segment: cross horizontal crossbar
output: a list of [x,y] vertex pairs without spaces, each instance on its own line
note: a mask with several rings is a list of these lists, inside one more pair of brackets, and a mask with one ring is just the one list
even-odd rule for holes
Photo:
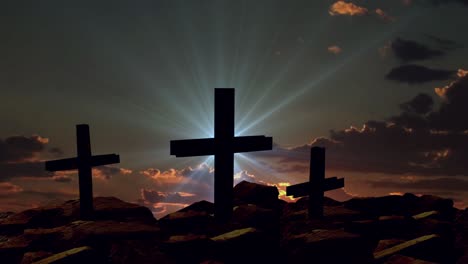
[[[314,184],[309,182],[305,182],[303,183],[302,183],[286,187],[286,195],[288,196],[292,196],[295,198],[309,195],[310,191],[309,188],[311,187],[310,184]],[[344,178],[342,178],[338,179],[337,177],[333,177],[331,178],[326,178],[324,181],[324,192],[344,187]]]
[[[201,139],[177,140],[172,140],[170,143],[170,154],[179,157],[204,156],[216,154],[216,146],[219,139],[211,138],[203,138]],[[231,139],[223,140],[219,140],[221,144],[218,145],[223,148],[232,148],[232,153],[249,152],[267,150],[271,150],[272,146],[272,137],[258,136],[243,136],[239,137],[235,137]]]
[[[45,166],[47,171],[56,171],[71,170],[78,169],[78,158],[66,158],[68,159],[63,159],[51,161],[46,161]],[[91,157],[89,166],[93,167],[97,166],[101,166],[103,165],[119,163],[120,161],[119,155],[115,154],[108,154],[104,155],[96,155]]]

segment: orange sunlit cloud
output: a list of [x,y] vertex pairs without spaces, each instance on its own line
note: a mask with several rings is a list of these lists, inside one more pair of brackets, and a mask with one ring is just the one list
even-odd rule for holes
[[0,182],[0,196],[9,195],[21,192],[24,190],[19,186],[15,185],[9,182]]
[[446,94],[453,85],[456,84],[459,79],[462,78],[466,77],[468,74],[468,70],[460,69],[458,69],[457,73],[458,79],[443,87],[438,87],[434,88],[435,93],[440,97],[444,99]]
[[327,49],[329,50],[327,51],[334,54],[338,54],[342,52],[342,48],[338,47],[340,46],[334,45],[333,46],[329,46]]
[[468,76],[468,70],[460,69],[458,69],[457,76],[461,78],[466,76],[467,74]]
[[376,14],[382,19],[389,22],[395,21],[395,18],[389,15],[381,9],[379,8],[378,7],[375,11]]
[[288,182],[279,182],[274,184],[272,183],[268,183],[267,185],[271,186],[275,186],[278,190],[279,193],[278,198],[283,200],[287,202],[294,202],[300,198],[294,198],[291,196],[287,196],[286,193],[286,187],[290,186],[291,184]]
[[364,15],[368,13],[368,9],[359,6],[352,3],[348,3],[343,1],[337,1],[331,6],[329,10],[329,14],[333,16],[339,15],[358,16]]

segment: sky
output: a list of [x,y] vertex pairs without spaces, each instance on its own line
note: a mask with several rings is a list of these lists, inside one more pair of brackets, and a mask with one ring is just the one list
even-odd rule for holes
[[148,206],[157,218],[199,200],[213,201],[213,157],[177,158],[169,154],[169,140],[213,137],[214,88],[233,87],[236,94],[236,136],[261,135],[273,137],[274,149],[269,151],[235,154],[235,183],[245,180],[277,186],[283,199],[291,201],[285,194],[285,187],[308,180],[310,146],[326,147],[326,177],[338,176],[345,178],[345,188],[327,192],[330,197],[340,200],[363,196],[378,196],[411,192],[419,195],[431,194],[454,199],[456,207],[465,208],[468,203],[468,72],[467,0],[453,0],[309,1],[305,0],[211,1],[107,1],[74,3],[59,1],[3,1],[0,5],[0,122],[0,211],[18,211],[60,201],[79,198],[77,171],[49,172],[44,171],[44,161],[76,156],[75,124],[90,124],[93,155],[119,153],[121,164],[93,168],[94,196],[111,196]]

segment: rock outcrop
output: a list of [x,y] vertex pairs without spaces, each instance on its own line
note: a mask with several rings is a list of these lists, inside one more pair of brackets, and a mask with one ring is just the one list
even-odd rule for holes
[[94,202],[96,212],[93,220],[83,221],[79,219],[79,202],[75,200],[58,205],[38,208],[16,213],[0,213],[0,263],[215,263],[431,263],[468,263],[468,210],[456,210],[451,200],[428,195],[420,197],[410,194],[370,198],[355,198],[343,203],[326,198],[324,202],[324,218],[310,219],[307,214],[308,197],[302,198],[295,203],[287,203],[278,199],[278,191],[275,187],[246,182],[242,182],[234,188],[235,199],[232,219],[227,223],[221,223],[215,220],[213,203],[206,201],[197,202],[183,209],[156,220],[149,209],[111,197],[95,197]]

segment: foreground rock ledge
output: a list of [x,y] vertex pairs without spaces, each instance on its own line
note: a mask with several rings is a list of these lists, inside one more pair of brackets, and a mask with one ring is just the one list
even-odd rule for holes
[[113,197],[95,197],[96,216],[92,221],[81,221],[78,217],[79,209],[77,200],[24,211],[19,213],[0,213],[0,263],[306,263],[443,263],[467,263],[468,255],[468,211],[454,209],[452,201],[434,196],[419,196],[412,195],[358,198],[343,202],[325,199],[324,218],[311,220],[307,216],[307,198],[303,198],[294,203],[287,203],[278,199],[278,191],[275,187],[243,182],[234,187],[235,202],[232,221],[221,225],[213,218],[213,203],[200,201],[156,221],[148,208],[119,200]]

